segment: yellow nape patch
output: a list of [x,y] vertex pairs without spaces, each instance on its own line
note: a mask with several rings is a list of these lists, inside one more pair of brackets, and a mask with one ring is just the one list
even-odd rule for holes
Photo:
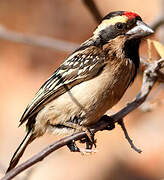
[[97,34],[98,33],[102,30],[110,26],[111,25],[113,25],[119,22],[124,23],[126,23],[128,21],[128,17],[126,16],[115,16],[115,17],[108,19],[103,20],[101,24],[100,24],[94,32],[94,34]]

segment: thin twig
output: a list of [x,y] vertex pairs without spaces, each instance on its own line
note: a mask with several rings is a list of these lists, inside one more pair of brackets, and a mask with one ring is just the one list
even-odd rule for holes
[[83,2],[86,6],[94,18],[98,24],[101,22],[102,18],[102,16],[99,10],[98,9],[98,8],[93,0],[83,0]]
[[124,133],[125,137],[131,146],[131,148],[135,150],[136,152],[140,153],[143,151],[139,149],[134,145],[134,144],[132,140],[128,134],[127,130],[126,129],[125,125],[123,121],[123,119],[122,119],[118,121],[118,123],[121,127]]
[[[124,108],[115,114],[109,117],[109,121],[101,121],[99,122],[91,128],[91,132],[96,133],[96,132],[104,129],[111,124],[111,120],[116,123],[117,122],[135,109],[144,102],[146,98],[150,92],[155,83],[157,79],[157,71],[162,67],[164,63],[164,59],[162,59],[158,61],[154,61],[149,64],[147,68],[144,72],[143,81],[141,89],[139,93],[135,99]],[[83,132],[80,132],[64,138],[63,138],[47,147],[31,158],[18,166],[7,173],[1,180],[9,180],[16,176],[18,174],[42,160],[51,153],[60,148],[66,145],[72,141],[73,140],[77,141],[85,137],[87,133]]]
[[9,40],[9,41],[21,43],[30,45],[37,46],[41,47],[54,49],[62,51],[73,51],[76,47],[77,49],[78,45],[74,43],[68,42],[63,40],[59,40],[57,39],[44,36],[34,35],[25,35],[24,33],[18,32],[11,30],[9,30],[5,27],[1,25],[0,26],[0,38],[5,40]]
[[157,17],[152,23],[151,26],[153,30],[157,30],[160,26],[164,24],[164,17],[163,16],[159,16],[161,17]]
[[154,30],[157,30],[160,26],[164,25],[164,0],[161,0],[160,11],[158,14],[160,15],[158,16],[157,16],[151,24],[151,28]]

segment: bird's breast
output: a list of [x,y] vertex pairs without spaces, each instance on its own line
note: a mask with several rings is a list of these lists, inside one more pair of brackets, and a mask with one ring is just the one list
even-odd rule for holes
[[[122,59],[124,60],[119,59],[118,61],[110,61],[105,67],[102,73],[98,76],[91,80],[87,81],[80,85],[83,86],[84,84],[86,90],[82,94],[85,99],[84,102],[84,107],[88,110],[85,117],[89,117],[84,122],[84,124],[88,125],[89,124],[93,124],[101,118],[107,110],[113,107],[121,98],[130,84],[135,72],[135,67],[133,63],[128,59]],[[87,99],[89,100],[87,103]]]

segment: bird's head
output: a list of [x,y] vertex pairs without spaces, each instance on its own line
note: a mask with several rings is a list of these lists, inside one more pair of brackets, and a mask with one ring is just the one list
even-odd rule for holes
[[111,40],[119,36],[123,36],[126,37],[126,40],[139,39],[139,40],[153,33],[154,32],[149,26],[144,23],[139,15],[133,12],[121,11],[115,11],[117,12],[112,12],[105,16],[100,24],[96,29],[94,32],[94,37],[96,37],[102,45],[107,43]]

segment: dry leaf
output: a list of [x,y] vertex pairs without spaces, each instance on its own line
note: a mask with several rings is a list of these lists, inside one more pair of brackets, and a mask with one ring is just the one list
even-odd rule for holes
[[164,56],[164,44],[163,46],[160,42],[153,40],[152,41],[152,42],[156,50],[162,59]]
[[152,47],[151,49],[152,45],[151,47],[152,41],[153,40],[147,39],[148,51],[148,61],[151,62],[152,60]]

